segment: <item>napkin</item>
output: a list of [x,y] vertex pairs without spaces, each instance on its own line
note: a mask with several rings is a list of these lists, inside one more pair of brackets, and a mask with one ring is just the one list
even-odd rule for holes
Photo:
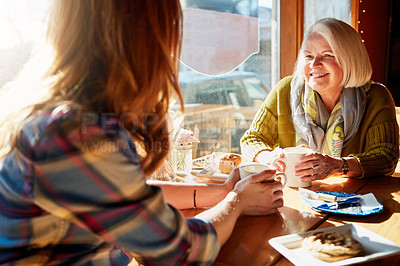
[[381,207],[382,206],[381,203],[378,202],[373,194],[374,193],[369,193],[362,196],[363,201],[361,207],[363,211],[364,212],[368,211],[372,211],[373,210]]
[[[299,193],[302,201],[307,205],[312,208],[329,211],[337,212],[336,210],[342,208],[343,211],[350,214],[353,212],[356,213],[371,213],[382,208],[382,204],[376,200],[375,196],[371,193],[365,194],[363,195],[359,194],[355,194],[336,192],[329,192],[336,195],[336,202],[328,202],[318,199],[316,199],[315,192],[307,189],[299,188]],[[350,203],[347,207],[339,206],[338,202],[346,202],[347,199]],[[322,190],[321,193],[325,193]]]

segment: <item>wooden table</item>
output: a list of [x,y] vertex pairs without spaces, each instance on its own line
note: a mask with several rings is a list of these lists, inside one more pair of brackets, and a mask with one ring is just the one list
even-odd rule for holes
[[[400,246],[400,179],[393,177],[382,177],[366,180],[359,180],[336,177],[332,177],[325,180],[313,182],[310,189],[314,191],[321,190],[335,191],[364,194],[372,192],[375,196],[384,206],[384,213],[358,218],[319,213],[312,210],[302,202],[297,189],[284,187],[284,205],[278,214],[266,216],[242,216],[238,221],[231,236],[221,250],[214,265],[293,265],[288,260],[268,244],[268,240],[274,237],[295,233],[299,233],[315,229],[341,225],[347,223],[356,223],[391,240]],[[400,265],[400,255],[376,261],[369,265]],[[203,210],[183,210],[185,217],[191,217]]]

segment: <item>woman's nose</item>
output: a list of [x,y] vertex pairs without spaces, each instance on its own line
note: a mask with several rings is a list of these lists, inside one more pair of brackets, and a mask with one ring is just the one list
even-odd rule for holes
[[321,65],[321,61],[320,57],[317,57],[317,56],[311,61],[310,68],[312,68],[317,67]]

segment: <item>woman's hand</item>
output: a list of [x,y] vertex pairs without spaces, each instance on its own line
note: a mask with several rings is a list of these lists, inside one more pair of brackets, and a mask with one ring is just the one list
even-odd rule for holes
[[316,152],[309,154],[305,155],[301,158],[301,162],[295,166],[295,175],[300,177],[300,181],[304,182],[312,181],[316,180],[323,179],[331,175],[341,172],[343,162],[340,158],[336,158]]
[[[286,168],[286,164],[282,161],[278,161],[274,163],[273,162],[274,159],[279,158],[283,158],[284,156],[283,149],[281,148],[276,148],[275,150],[269,151],[263,151],[258,154],[255,159],[255,161],[260,163],[265,164],[271,165],[281,172],[284,172]],[[303,144],[296,146],[299,147],[307,147]]]
[[282,158],[284,157],[283,150],[280,148],[276,148],[275,150],[269,151],[263,151],[258,154],[255,161],[262,164],[266,164],[271,165],[277,168],[277,170],[282,172],[285,170],[286,166],[283,162],[279,161],[275,163],[277,164],[272,165],[272,161],[276,158]]
[[224,183],[223,186],[224,186],[226,191],[228,192],[233,190],[237,182],[240,181],[240,173],[237,169],[235,172],[233,169]]
[[[280,181],[267,182],[263,182],[269,177],[273,176],[276,171],[274,170],[267,170],[250,175],[243,179],[238,182],[235,186],[234,191],[238,193],[243,206],[242,214],[251,215],[264,215],[273,213],[277,212],[278,208],[283,206],[282,191],[283,186]],[[234,172],[239,172],[239,170],[235,168]]]
[[[237,182],[233,191],[227,194],[225,198],[215,206],[197,215],[196,217],[207,219],[212,222],[217,233],[221,246],[225,243],[231,234],[238,218],[242,215],[265,215],[275,213],[279,207],[283,206],[282,191],[282,184],[279,182],[262,182],[274,174],[276,170],[267,170],[246,177]],[[239,169],[236,168],[231,175],[235,177],[239,176]]]

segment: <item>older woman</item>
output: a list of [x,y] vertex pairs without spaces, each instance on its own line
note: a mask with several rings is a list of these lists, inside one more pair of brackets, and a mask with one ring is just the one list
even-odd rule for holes
[[349,25],[336,19],[328,18],[317,21],[306,33],[297,61],[293,76],[282,79],[270,93],[256,115],[251,126],[241,139],[242,152],[247,158],[264,163],[270,163],[272,158],[281,154],[280,148],[302,145],[312,148],[315,153],[304,156],[302,162],[296,166],[295,174],[303,181],[311,181],[325,178],[331,175],[341,175],[359,178],[393,174],[399,155],[399,131],[396,120],[394,102],[388,90],[382,85],[371,81],[372,69],[367,52],[357,32]]

